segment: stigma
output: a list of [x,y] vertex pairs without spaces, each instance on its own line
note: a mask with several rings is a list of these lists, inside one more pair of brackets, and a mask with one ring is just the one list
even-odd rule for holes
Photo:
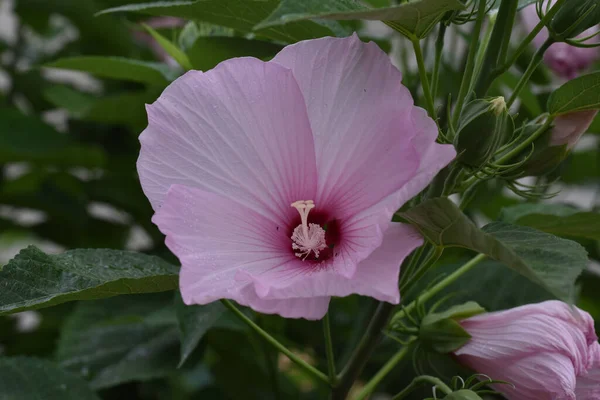
[[301,224],[295,228],[291,237],[292,241],[292,249],[295,250],[295,255],[304,260],[312,253],[317,260],[321,251],[327,248],[325,236],[326,232],[320,225],[313,223],[308,224],[308,216],[310,212],[315,206],[314,201],[310,200],[299,200],[290,205],[297,209],[301,217]]

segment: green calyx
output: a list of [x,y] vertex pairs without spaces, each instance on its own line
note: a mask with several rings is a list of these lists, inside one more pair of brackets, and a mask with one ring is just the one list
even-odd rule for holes
[[424,317],[419,328],[419,340],[425,347],[438,353],[449,353],[458,349],[468,342],[471,338],[470,334],[460,325],[459,321],[485,312],[485,310],[475,302],[467,302],[465,304],[454,306],[443,312],[439,313],[431,313]]
[[458,159],[462,163],[472,167],[479,168],[492,160],[496,151],[512,137],[514,130],[514,122],[508,111],[503,97],[495,97],[495,98],[475,100],[466,105],[459,122],[455,137],[454,144],[459,155]]
[[569,0],[566,4],[561,7],[549,24],[548,27],[554,38],[559,41],[567,39],[573,38],[590,28],[600,23],[600,0]]
[[[551,172],[565,159],[569,152],[567,144],[553,146],[550,144],[552,132],[552,128],[548,128],[545,132],[540,135],[533,143],[533,151],[526,150],[520,154],[514,162],[521,162],[526,160],[520,168],[522,172],[521,176],[542,176]],[[539,129],[543,125],[537,124],[529,124],[522,128],[521,136],[526,139]]]

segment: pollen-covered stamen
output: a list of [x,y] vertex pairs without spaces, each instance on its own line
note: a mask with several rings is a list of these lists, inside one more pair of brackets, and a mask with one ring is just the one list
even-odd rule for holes
[[321,251],[327,248],[325,236],[325,230],[317,224],[312,223],[308,224],[308,216],[311,209],[315,208],[314,202],[311,200],[300,200],[291,204],[291,206],[297,209],[301,217],[301,224],[295,228],[291,237],[293,250],[299,250],[294,254],[298,257],[300,257],[304,260],[313,252],[316,259]]

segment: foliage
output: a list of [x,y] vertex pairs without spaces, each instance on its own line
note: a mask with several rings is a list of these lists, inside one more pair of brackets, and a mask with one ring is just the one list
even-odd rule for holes
[[[419,400],[431,395],[434,386],[440,398],[485,398],[488,391],[447,355],[434,354],[454,351],[470,339],[459,320],[486,311],[495,311],[556,298],[572,303],[600,318],[599,274],[594,264],[600,261],[600,213],[596,194],[600,184],[599,148],[600,118],[595,119],[586,138],[591,147],[561,150],[560,165],[551,160],[550,173],[526,179],[542,136],[552,133],[554,118],[578,111],[599,109],[600,72],[592,65],[575,79],[557,79],[542,61],[543,56],[515,26],[518,12],[536,0],[417,0],[413,1],[353,0],[19,0],[0,5],[0,21],[14,22],[14,31],[5,35],[0,23],[0,399],[208,399],[326,399],[343,399],[355,381],[354,398],[363,399],[375,391],[393,396],[409,388],[405,398]],[[424,191],[395,214],[394,220],[412,224],[426,240],[401,267],[402,304],[394,306],[358,296],[334,299],[324,322],[287,319],[220,302],[187,306],[178,292],[179,262],[164,245],[164,237],[151,221],[154,211],[141,190],[136,170],[139,147],[138,136],[148,123],[145,108],[173,81],[190,69],[206,71],[229,58],[249,56],[269,60],[288,44],[328,36],[347,36],[356,32],[363,41],[373,40],[394,58],[417,105],[426,108],[439,125],[438,143],[454,143],[461,153]],[[574,17],[564,10],[558,22],[569,25]],[[490,98],[502,106],[501,112],[490,106]],[[590,193],[588,204],[577,198]],[[324,372],[333,369],[341,373],[336,377]],[[393,311],[395,325],[386,325]],[[570,45],[587,45],[568,38]]]

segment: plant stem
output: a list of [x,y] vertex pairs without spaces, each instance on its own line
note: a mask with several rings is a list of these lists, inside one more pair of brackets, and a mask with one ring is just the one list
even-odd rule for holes
[[445,39],[445,35],[447,27],[444,23],[440,23],[439,27],[438,34],[435,44],[435,57],[433,70],[432,77],[432,87],[431,92],[434,102],[437,95],[437,92],[439,81],[440,66],[441,62],[444,44]]
[[401,350],[396,353],[376,374],[363,388],[359,394],[353,400],[362,400],[366,398],[385,377],[405,356],[409,351],[411,346],[404,346]]
[[475,93],[478,98],[484,97],[492,82],[491,75],[493,70],[497,67],[499,54],[505,40],[506,40],[507,26],[512,26],[514,18],[511,12],[519,0],[502,0],[497,16],[496,21],[481,69],[481,73],[478,77],[475,87]]
[[329,378],[323,373],[300,358],[288,349],[282,344],[261,328],[240,311],[235,305],[228,300],[222,299],[221,301],[223,305],[229,309],[239,318],[270,344],[311,375],[329,385]]
[[428,112],[431,118],[435,120],[437,119],[434,103],[425,65],[423,56],[420,44],[420,40],[416,38],[412,38],[411,41],[413,45],[414,50],[419,72],[421,82]]
[[360,374],[372,352],[380,339],[382,330],[386,325],[393,310],[394,306],[388,303],[381,302],[371,320],[364,335],[352,354],[351,358],[342,371],[338,378],[338,385],[334,387],[331,397],[332,400],[345,400],[348,393],[354,382]]
[[330,324],[329,313],[327,313],[323,320],[323,327],[326,349],[326,353],[328,365],[328,370],[330,384],[334,386],[337,380],[335,362],[331,333],[330,328]]
[[461,276],[473,268],[487,256],[483,254],[479,254],[442,280],[423,293],[394,316],[391,322],[403,318],[405,314],[409,313],[419,304],[421,304],[429,300],[441,291],[454,282]]
[[423,375],[413,379],[413,380],[408,386],[395,396],[391,400],[400,400],[404,398],[421,384],[429,383],[438,388],[447,395],[453,391],[443,382],[438,378],[431,376]]
[[500,50],[497,61],[498,64],[504,64],[506,60],[507,55],[510,42],[510,38],[516,17],[518,6],[518,2],[510,2],[508,10],[508,16],[506,20],[504,41],[503,39],[500,46]]
[[534,28],[526,37],[515,51],[509,60],[492,72],[492,80],[501,75],[509,69],[517,60],[519,56],[523,53],[533,40],[544,27],[554,16],[558,12],[562,5],[566,0],[558,0],[548,12],[543,17],[540,21]]
[[472,34],[472,40],[470,44],[467,60],[455,108],[452,120],[452,126],[457,126],[465,101],[470,89],[475,65],[475,59],[478,49],[479,38],[486,10],[486,0],[480,0],[479,5],[476,22]]
[[529,80],[531,76],[535,70],[543,60],[543,56],[545,52],[554,42],[552,38],[548,38],[541,47],[537,50],[523,75],[519,81],[506,105],[507,108],[510,108],[514,102],[518,97],[521,91],[525,86]]

